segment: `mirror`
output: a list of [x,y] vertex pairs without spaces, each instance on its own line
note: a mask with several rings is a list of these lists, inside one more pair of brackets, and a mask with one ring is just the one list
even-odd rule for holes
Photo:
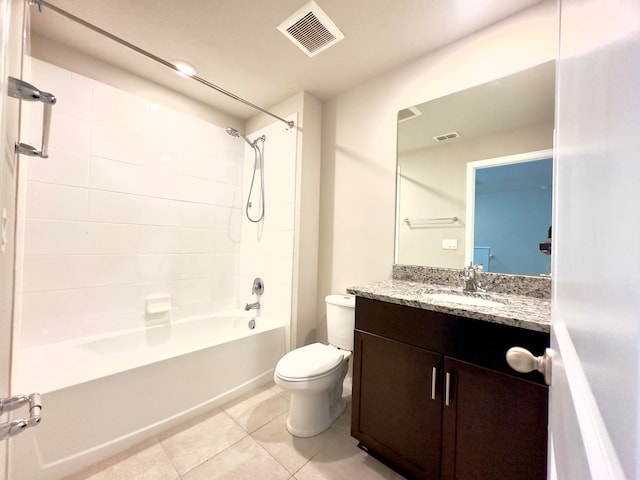
[[[517,164],[542,152],[551,153],[553,143],[555,62],[551,61],[497,80],[401,110],[398,115],[397,181],[395,263],[400,264],[452,268],[461,268],[473,260],[474,244],[473,230],[480,232],[492,227],[475,223],[474,205],[468,205],[467,173],[469,164],[479,168],[501,163]],[[546,217],[540,220],[545,226],[538,234],[530,233],[531,238],[512,237],[509,241],[510,256],[538,255],[544,267],[528,271],[517,265],[505,265],[506,256],[492,244],[492,271],[530,275],[548,274],[551,256],[540,253],[539,244],[547,240],[548,228],[551,224],[551,210],[544,207]],[[543,190],[551,186],[535,185],[531,169],[520,173],[510,172],[507,178],[502,173],[503,190],[526,189]],[[531,202],[522,202],[520,214],[524,218],[530,217],[533,207]],[[478,216],[478,222],[487,217],[483,213]]]

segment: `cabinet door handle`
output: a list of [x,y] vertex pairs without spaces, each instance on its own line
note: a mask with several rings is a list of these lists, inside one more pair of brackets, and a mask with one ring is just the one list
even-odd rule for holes
[[450,388],[451,376],[449,372],[446,372],[445,377],[445,406],[449,406],[450,404]]
[[431,390],[431,399],[434,400],[436,399],[436,384],[437,372],[437,368],[435,365],[432,369]]

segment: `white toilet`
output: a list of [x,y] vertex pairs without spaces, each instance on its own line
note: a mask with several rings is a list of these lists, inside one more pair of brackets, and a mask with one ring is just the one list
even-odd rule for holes
[[330,295],[325,298],[327,314],[327,328],[329,345],[315,343],[293,350],[280,359],[275,368],[274,379],[275,383],[284,389],[291,392],[291,399],[287,424],[288,431],[293,435],[299,437],[308,437],[316,435],[327,429],[345,410],[346,402],[342,395],[343,382],[348,371],[349,360],[352,354],[355,322],[355,297],[351,295]]

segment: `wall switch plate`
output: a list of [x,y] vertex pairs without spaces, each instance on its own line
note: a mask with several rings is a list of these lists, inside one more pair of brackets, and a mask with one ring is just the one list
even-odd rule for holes
[[442,242],[442,249],[449,250],[457,250],[458,248],[458,243],[457,239],[443,239]]

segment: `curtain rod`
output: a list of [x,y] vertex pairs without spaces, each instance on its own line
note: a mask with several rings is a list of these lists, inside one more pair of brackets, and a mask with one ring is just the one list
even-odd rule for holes
[[[29,5],[37,5],[39,10],[44,6],[57,13],[77,23],[124,46],[150,59],[184,75],[177,66],[129,42],[106,31],[44,0],[29,0]],[[195,75],[186,75],[202,84],[250,107],[285,123],[290,130],[294,127],[294,123],[276,115],[271,112],[256,105],[204,79],[194,74]]]

